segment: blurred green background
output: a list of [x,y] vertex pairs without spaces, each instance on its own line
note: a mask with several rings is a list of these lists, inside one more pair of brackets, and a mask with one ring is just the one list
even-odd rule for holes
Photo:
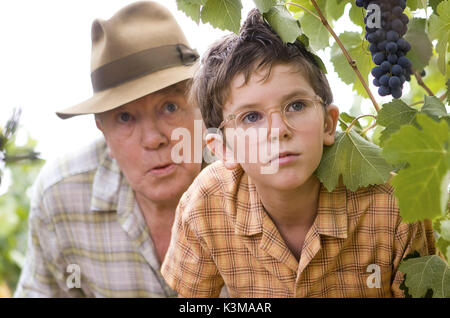
[[[7,297],[11,297],[15,289],[25,257],[27,241],[28,216],[31,194],[31,187],[42,166],[44,161],[38,158],[38,154],[34,150],[37,144],[36,140],[32,139],[23,127],[18,126],[18,118],[11,118],[3,129],[0,126],[0,248],[0,298]],[[1,161],[4,154],[4,163]],[[21,136],[18,141],[17,136]]]

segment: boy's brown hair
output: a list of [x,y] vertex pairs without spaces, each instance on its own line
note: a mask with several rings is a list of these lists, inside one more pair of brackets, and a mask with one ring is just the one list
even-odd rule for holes
[[331,104],[333,99],[331,90],[325,75],[320,68],[311,53],[307,51],[301,42],[297,41],[287,44],[283,43],[281,39],[264,20],[258,9],[252,9],[240,30],[240,35],[232,34],[226,36],[212,45],[202,59],[200,69],[194,77],[189,99],[200,107],[203,119],[207,128],[213,127],[217,128],[223,120],[223,106],[228,96],[230,85],[235,76],[242,73],[244,75],[246,84],[255,70],[269,68],[265,79],[269,78],[271,67],[276,63],[287,63],[295,65],[309,81],[317,95],[321,97],[325,106]]

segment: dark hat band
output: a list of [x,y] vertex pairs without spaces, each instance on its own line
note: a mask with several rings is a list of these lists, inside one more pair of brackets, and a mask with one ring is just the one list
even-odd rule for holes
[[199,57],[197,51],[191,49],[185,45],[181,44],[175,44],[147,49],[124,57],[104,65],[98,68],[91,73],[91,79],[94,92],[98,92],[127,82],[145,75],[159,71],[171,67],[185,65],[192,65]]

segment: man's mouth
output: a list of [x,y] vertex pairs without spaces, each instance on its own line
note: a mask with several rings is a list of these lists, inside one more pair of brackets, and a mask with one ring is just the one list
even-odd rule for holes
[[173,163],[169,163],[165,164],[162,164],[154,167],[149,170],[149,172],[155,175],[164,175],[169,173],[173,171],[173,169],[177,166]]

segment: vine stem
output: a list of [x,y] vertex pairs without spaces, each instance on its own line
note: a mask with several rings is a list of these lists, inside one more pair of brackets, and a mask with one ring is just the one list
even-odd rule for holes
[[417,71],[413,70],[412,70],[414,75],[416,78],[417,82],[420,86],[424,88],[424,89],[428,94],[430,96],[434,96],[433,92],[428,88],[424,82],[423,83],[422,77]]
[[377,112],[381,109],[380,108],[368,86],[366,82],[362,76],[356,64],[356,61],[352,59],[348,52],[342,43],[339,38],[329,24],[327,20],[324,16],[321,10],[317,4],[315,0],[311,0],[312,3],[320,17],[322,23],[325,27],[330,33],[333,37],[341,49],[349,64],[352,68],[368,94]]
[[[367,115],[361,115],[355,118],[351,123],[346,130],[346,132],[347,134],[350,130],[360,118],[366,117],[368,116],[372,117],[376,120],[378,118],[374,115],[370,114],[365,114]],[[370,129],[374,127],[369,127]],[[366,130],[368,130],[367,128]]]
[[290,2],[286,2],[286,5],[289,5],[296,6],[303,9],[303,10],[307,12],[313,16],[318,20],[321,21],[321,18],[310,10],[308,9],[302,5],[295,3]]

